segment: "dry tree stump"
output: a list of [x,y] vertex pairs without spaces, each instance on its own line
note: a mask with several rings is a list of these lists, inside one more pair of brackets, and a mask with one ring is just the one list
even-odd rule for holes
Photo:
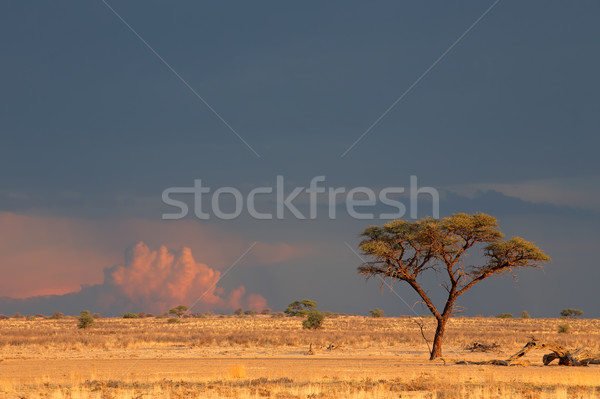
[[[543,360],[544,365],[548,365],[555,360],[558,359],[558,364],[564,366],[587,366],[590,364],[600,364],[600,358],[590,357],[589,351],[580,348],[572,352],[565,349],[561,346],[553,344],[546,344],[544,347],[551,350],[551,353],[544,355]],[[585,356],[583,359],[579,358]]]

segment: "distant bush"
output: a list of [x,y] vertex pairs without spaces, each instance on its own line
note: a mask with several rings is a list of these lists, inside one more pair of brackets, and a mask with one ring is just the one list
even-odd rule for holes
[[525,310],[524,309],[521,313],[521,318],[524,319],[530,319],[531,317],[529,313]]
[[280,318],[285,317],[285,313],[283,312],[275,312],[277,313],[272,313],[271,316],[273,318]]
[[92,314],[92,316],[94,319],[98,319],[102,317],[101,316],[99,313],[96,313]]
[[560,313],[561,316],[565,318],[570,318],[579,317],[583,315],[583,311],[579,309],[575,309],[567,308],[568,309],[563,309]]
[[301,301],[295,301],[289,304],[284,313],[290,316],[300,316],[309,314],[317,308],[317,302],[305,299]]
[[247,310],[243,313],[246,315],[252,316],[257,314],[256,313],[256,312],[252,310]]
[[156,316],[152,313],[146,313],[146,317],[151,318],[149,317],[154,317]]
[[0,314],[0,320],[5,320],[10,319],[10,317],[3,314]]
[[169,310],[169,314],[172,315],[176,316],[180,318],[184,316],[185,312],[188,310],[188,307],[184,305],[178,305],[178,306]]
[[307,319],[302,322],[302,325],[304,329],[317,329],[321,328],[324,320],[325,316],[324,314],[316,310],[312,310],[308,315]]
[[505,319],[509,319],[514,317],[514,315],[509,313],[502,313],[500,314],[495,317]]
[[376,308],[372,310],[369,310],[371,317],[377,318],[384,317],[385,315],[383,310]]
[[558,333],[569,333],[571,329],[571,326],[567,324],[563,324],[558,326]]
[[129,319],[135,319],[139,318],[139,315],[137,314],[128,312],[128,313],[123,314],[122,318]]
[[26,315],[26,320],[31,321],[35,320],[36,318],[36,316],[32,315],[28,315],[27,317]]
[[50,317],[51,319],[55,319],[56,320],[64,318],[64,314],[61,312],[53,312],[51,316]]
[[23,318],[22,314],[18,313],[20,312],[15,312],[17,313],[14,313],[12,317],[15,319],[19,319]]
[[182,321],[181,319],[176,317],[172,317],[167,320],[168,323],[181,323]]
[[78,319],[78,328],[82,329],[86,329],[91,327],[94,325],[95,321],[93,317],[88,310],[85,310],[80,313],[80,315]]
[[35,317],[38,318],[43,319],[47,319],[47,316],[43,314],[36,314]]
[[272,310],[270,309],[272,308],[267,308],[263,309],[260,313],[263,315],[267,315],[270,314]]
[[243,310],[242,308],[238,308],[234,310],[234,314],[238,315],[242,315],[243,314]]
[[139,318],[146,318],[147,316],[148,315],[144,312],[142,311],[137,314]]

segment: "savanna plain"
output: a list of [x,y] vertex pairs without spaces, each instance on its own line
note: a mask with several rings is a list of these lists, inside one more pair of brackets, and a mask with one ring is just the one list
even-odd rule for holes
[[[166,319],[150,318],[131,319],[98,318],[92,328],[78,329],[76,318],[27,320],[23,319],[0,320],[0,398],[367,398],[600,398],[600,365],[570,367],[542,364],[543,350],[532,350],[524,356],[530,366],[457,365],[458,360],[479,361],[506,358],[519,350],[532,337],[571,348],[584,347],[597,355],[600,351],[600,320],[588,319],[568,320],[569,333],[559,333],[559,326],[566,324],[564,319],[508,319],[477,317],[459,317],[450,319],[445,335],[443,360],[429,361],[427,344],[422,335],[432,340],[436,321],[431,318],[342,316],[326,319],[321,329],[315,331],[302,329],[302,318],[272,315],[232,316],[209,315],[199,318],[185,318],[179,323],[168,323]],[[473,352],[467,349],[474,342],[499,345],[491,352]]]

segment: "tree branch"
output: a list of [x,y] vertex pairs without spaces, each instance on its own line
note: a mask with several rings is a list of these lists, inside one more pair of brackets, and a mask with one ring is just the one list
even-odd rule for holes
[[434,305],[432,301],[426,293],[414,279],[409,280],[405,280],[419,295],[423,300],[425,304],[437,320],[441,319],[441,315]]

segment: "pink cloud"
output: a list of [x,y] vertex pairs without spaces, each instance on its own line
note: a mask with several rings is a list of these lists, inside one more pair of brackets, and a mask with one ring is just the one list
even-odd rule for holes
[[251,309],[258,312],[266,308],[267,304],[266,300],[262,295],[258,294],[249,294],[247,300],[247,308]]
[[[201,258],[202,263],[214,271],[223,270],[229,266],[250,247],[253,241],[245,239],[236,233],[230,233],[215,225],[201,223],[194,220],[154,221],[131,219],[124,220],[112,219],[94,220],[41,216],[29,216],[0,211],[0,296],[22,298],[45,294],[61,294],[78,291],[82,285],[102,284],[104,269],[121,263],[123,250],[132,244],[142,241],[151,248],[188,248],[189,253],[181,256],[179,267],[186,273],[198,273],[189,260],[192,252]],[[303,256],[309,252],[305,246],[282,243],[258,242],[236,267],[275,264]],[[175,293],[180,286],[173,283],[171,292]],[[161,253],[159,249],[157,256],[170,256],[168,251]],[[210,273],[204,273],[201,278],[211,280]],[[127,275],[122,278],[140,278],[133,274]]]
[[205,264],[197,262],[189,248],[184,248],[178,252],[168,250],[164,245],[157,250],[151,249],[141,241],[127,253],[124,264],[112,269],[109,275],[112,280],[105,285],[115,288],[119,294],[125,295],[136,307],[141,308],[154,312],[163,312],[176,305],[183,304],[191,307],[192,312],[223,309],[250,308],[260,301],[261,296],[254,293],[245,298],[246,291],[245,287],[241,286],[231,292],[227,300],[221,296],[223,292],[217,285],[221,276],[220,272],[211,268]]
[[236,289],[232,291],[228,299],[228,302],[232,309],[242,308],[243,306],[242,299],[246,292],[245,286],[241,286]]

